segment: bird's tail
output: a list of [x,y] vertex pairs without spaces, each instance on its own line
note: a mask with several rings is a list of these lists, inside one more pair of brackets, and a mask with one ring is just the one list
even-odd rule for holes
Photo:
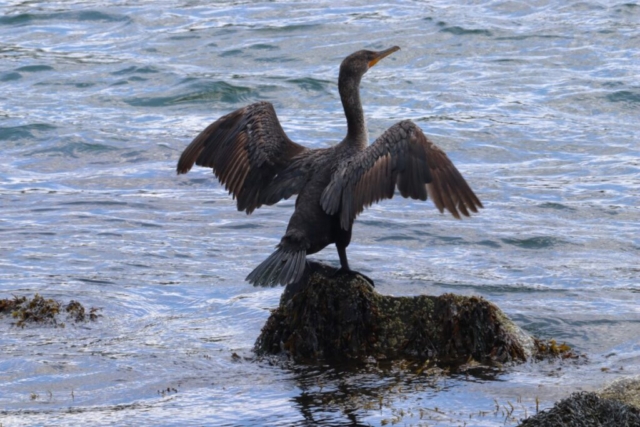
[[287,285],[295,283],[301,280],[305,271],[306,265],[306,250],[301,250],[293,251],[287,250],[278,245],[278,249],[252,271],[246,278],[247,281],[255,286],[268,286]]

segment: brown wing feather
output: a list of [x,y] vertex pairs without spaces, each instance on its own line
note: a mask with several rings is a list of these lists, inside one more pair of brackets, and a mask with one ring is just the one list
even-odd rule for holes
[[380,200],[393,197],[396,187],[403,197],[425,200],[429,194],[441,213],[446,208],[455,218],[460,218],[460,214],[468,216],[483,205],[450,160],[443,151],[427,139],[419,127],[410,121],[402,121],[391,127],[370,146],[337,170],[322,196],[321,201],[324,210],[331,215],[340,212],[342,228],[349,229],[355,218],[363,209]]
[[212,168],[217,178],[237,200],[238,210],[245,210],[249,213],[264,204],[272,204],[283,198],[289,197],[300,190],[298,181],[287,182],[287,187],[282,189],[274,188],[274,178],[292,164],[293,159],[308,150],[289,139],[282,128],[272,105],[268,102],[259,102],[239,109],[217,120],[200,133],[183,152],[177,164],[177,174],[187,173],[194,164]]

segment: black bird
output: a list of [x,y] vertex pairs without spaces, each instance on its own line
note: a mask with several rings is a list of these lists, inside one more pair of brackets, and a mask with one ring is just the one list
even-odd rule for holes
[[381,51],[360,50],[346,57],[341,63],[338,86],[347,121],[347,135],[338,145],[321,149],[308,149],[290,140],[281,127],[272,104],[268,102],[258,102],[239,109],[217,120],[200,133],[183,152],[177,165],[177,174],[187,173],[194,164],[212,168],[216,176],[237,201],[237,209],[248,214],[263,205],[271,205],[297,194],[295,209],[284,235],[273,253],[247,276],[246,280],[255,285],[265,286],[286,285],[299,282],[306,268],[306,255],[316,253],[334,242],[338,252],[342,271],[350,271],[345,248],[350,244],[354,219],[365,208],[382,199],[393,198],[396,187],[403,197],[426,200],[429,195],[441,213],[445,208],[456,218],[476,211],[482,204],[444,152],[431,142],[417,125],[408,120],[397,123],[384,132],[372,145],[368,145],[368,136],[359,91],[361,77],[381,59],[400,49],[396,46]]

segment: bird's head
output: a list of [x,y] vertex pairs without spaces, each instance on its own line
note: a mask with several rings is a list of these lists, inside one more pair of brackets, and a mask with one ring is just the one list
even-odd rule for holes
[[340,76],[341,78],[345,77],[354,78],[358,80],[372,67],[379,61],[385,57],[401,49],[397,45],[388,49],[380,51],[360,50],[346,57],[342,62],[340,68]]

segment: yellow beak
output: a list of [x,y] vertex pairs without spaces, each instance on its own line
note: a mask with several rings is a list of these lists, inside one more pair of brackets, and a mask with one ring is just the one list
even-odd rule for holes
[[377,52],[375,56],[368,64],[369,67],[372,67],[378,62],[382,59],[391,54],[401,49],[397,46],[394,46],[390,48],[382,51]]

